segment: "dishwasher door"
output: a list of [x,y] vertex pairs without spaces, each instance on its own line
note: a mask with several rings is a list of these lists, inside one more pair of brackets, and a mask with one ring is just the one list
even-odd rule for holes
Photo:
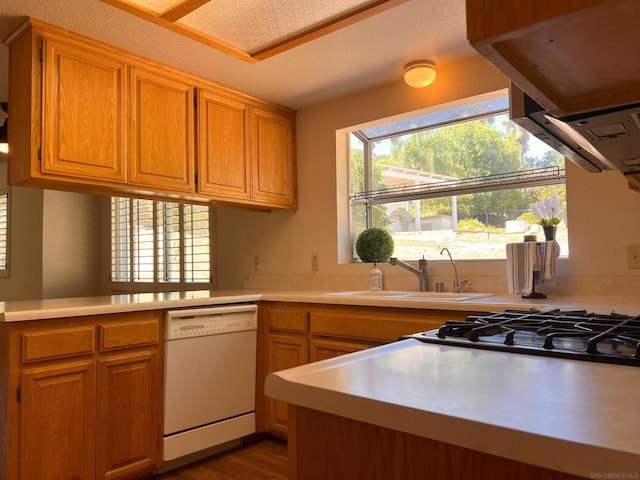
[[255,305],[229,306],[168,312],[166,316],[164,390],[164,414],[165,460],[214,446],[255,432],[255,402],[257,323]]

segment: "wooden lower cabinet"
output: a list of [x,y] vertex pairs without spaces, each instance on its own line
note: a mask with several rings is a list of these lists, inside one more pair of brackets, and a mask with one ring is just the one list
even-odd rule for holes
[[95,361],[85,361],[74,363],[67,362],[45,367],[25,370],[22,374],[21,385],[20,438],[20,479],[28,480],[89,479],[94,477],[96,381]]
[[263,342],[267,347],[258,355],[257,404],[258,430],[265,430],[279,437],[286,437],[288,432],[287,404],[264,396],[264,379],[269,373],[362,350],[395,341],[402,335],[434,329],[450,319],[461,320],[477,312],[418,309],[309,304],[281,302],[263,302],[260,308],[259,346]]
[[[269,334],[267,347],[268,355],[268,371],[273,372],[295,367],[308,363],[308,341],[306,336],[299,336],[280,334]],[[288,405],[284,402],[276,400],[269,400],[267,410],[267,422],[270,432],[281,437],[286,437],[287,431],[287,425]]]
[[302,407],[291,405],[291,433],[288,440],[289,464],[289,480],[348,480],[359,479],[382,480],[392,479],[413,480],[440,480],[444,479],[467,480],[489,479],[494,480],[577,480],[581,477],[559,472],[434,440]]
[[0,324],[0,439],[0,478],[27,480],[93,479],[108,480],[144,478],[160,465],[162,408],[162,346],[161,311],[131,313]]
[[309,361],[312,362],[323,360],[359,351],[377,346],[381,344],[377,342],[359,342],[340,340],[321,338],[311,338],[309,342],[310,343],[309,354]]
[[98,366],[96,448],[96,478],[103,479],[125,478],[139,472],[151,472],[159,462],[159,452],[158,443],[161,437],[160,424],[157,419],[161,417],[160,403],[154,398],[160,391],[158,372],[159,368],[158,353],[153,351],[121,355],[98,360]]

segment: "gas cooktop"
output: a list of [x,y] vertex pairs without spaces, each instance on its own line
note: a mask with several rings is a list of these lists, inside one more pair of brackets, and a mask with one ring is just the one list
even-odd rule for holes
[[527,311],[513,310],[470,316],[464,321],[448,321],[438,329],[401,337],[400,339],[414,338],[423,342],[520,353],[576,359],[627,365],[640,366],[640,316],[630,316],[613,312],[607,315],[596,314],[585,311],[567,311],[555,310],[543,312],[539,310],[532,309]]

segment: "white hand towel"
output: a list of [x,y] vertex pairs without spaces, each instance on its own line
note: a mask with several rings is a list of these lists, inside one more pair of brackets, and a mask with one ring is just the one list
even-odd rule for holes
[[556,259],[559,255],[559,249],[557,243],[554,241],[537,242],[537,257],[534,266],[534,271],[540,272],[536,277],[536,285],[543,285],[545,280],[553,280],[555,276],[555,269]]
[[530,294],[533,289],[533,272],[537,257],[537,251],[536,242],[521,242],[519,243],[510,243],[506,244],[507,265],[507,280],[509,293],[514,294]]

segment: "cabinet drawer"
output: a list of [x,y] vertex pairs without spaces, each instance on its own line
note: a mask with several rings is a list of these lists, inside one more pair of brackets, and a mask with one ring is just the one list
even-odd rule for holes
[[106,351],[137,346],[158,344],[160,340],[159,322],[154,320],[149,321],[122,323],[106,324],[100,326],[100,351]]
[[95,328],[91,326],[86,327],[68,328],[44,331],[22,333],[22,362],[26,363],[50,359],[92,354],[95,352]]
[[280,308],[271,308],[268,312],[267,325],[269,329],[274,329],[299,332],[303,332],[304,333],[308,331],[308,311],[303,310]]
[[475,312],[457,311],[426,311],[388,308],[382,309],[352,307],[348,308],[330,308],[323,307],[312,311],[310,317],[310,331],[312,335],[350,338],[385,342],[394,341],[401,335],[420,332],[437,328],[447,321],[453,319],[462,320]]
[[336,357],[342,355],[359,351],[374,347],[382,344],[385,342],[367,341],[357,341],[349,339],[338,339],[316,338],[311,338],[309,344],[309,358],[310,362],[314,362]]

